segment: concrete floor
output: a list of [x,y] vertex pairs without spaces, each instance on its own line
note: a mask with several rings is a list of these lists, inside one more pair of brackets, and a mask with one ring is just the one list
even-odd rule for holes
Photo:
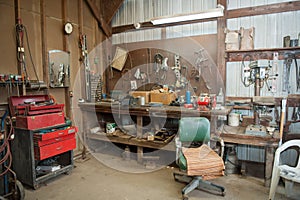
[[[80,200],[84,199],[93,200],[181,200],[181,190],[185,185],[181,183],[175,182],[172,174],[175,169],[171,167],[165,167],[157,171],[137,174],[121,172],[108,167],[102,164],[96,159],[92,155],[88,155],[88,159],[84,160],[79,159],[75,160],[75,168],[70,175],[62,175],[44,184],[36,191],[26,187],[26,200]],[[239,175],[228,175],[214,180],[215,183],[225,186],[226,190],[226,197],[213,195],[202,191],[196,190],[189,194],[189,200],[211,199],[234,200],[264,200],[268,199],[268,195],[269,189],[263,186],[263,180],[250,177],[242,177]],[[278,187],[278,192],[275,199],[287,199],[284,195],[280,194],[284,192],[283,187]],[[115,162],[121,163],[132,162],[136,161],[125,161],[120,158],[114,158]],[[291,199],[300,199],[300,193]]]

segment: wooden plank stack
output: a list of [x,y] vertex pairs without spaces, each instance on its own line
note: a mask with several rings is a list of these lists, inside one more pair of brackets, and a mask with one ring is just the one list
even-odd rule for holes
[[204,143],[203,145],[197,148],[183,148],[182,150],[185,157],[187,161],[187,175],[192,176],[202,176],[204,180],[208,180],[216,178],[224,175],[224,172],[225,168],[224,163],[221,157],[208,146]]

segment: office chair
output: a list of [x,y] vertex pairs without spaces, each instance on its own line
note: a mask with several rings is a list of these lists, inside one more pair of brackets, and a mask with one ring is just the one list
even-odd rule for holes
[[[276,150],[274,160],[272,175],[271,185],[269,194],[269,198],[270,200],[274,200],[275,195],[277,187],[280,177],[282,177],[285,181],[285,191],[287,198],[288,196],[289,198],[292,193],[293,185],[294,182],[300,183],[300,152],[299,154],[300,148],[300,140],[294,139],[296,140],[291,140],[284,143],[279,147]],[[293,147],[296,147],[298,156],[296,166],[290,166],[286,164],[282,164],[280,158],[281,153],[288,149]]]
[[[220,195],[225,196],[225,188],[205,180],[204,181],[205,177],[201,175],[195,175],[195,172],[191,176],[188,170],[187,161],[184,155],[183,151],[186,147],[191,148],[205,144],[209,144],[205,147],[209,150],[210,134],[210,123],[208,119],[203,117],[186,117],[180,119],[179,124],[179,137],[175,138],[176,148],[176,162],[179,167],[180,171],[173,173],[175,181],[183,182],[188,183],[182,190],[182,196],[183,200],[188,200],[188,194],[195,189],[205,190],[205,191]],[[222,158],[220,157],[222,165],[224,166]],[[211,175],[206,174],[208,178]],[[212,178],[214,175],[212,173]],[[212,153],[216,154],[215,152]]]

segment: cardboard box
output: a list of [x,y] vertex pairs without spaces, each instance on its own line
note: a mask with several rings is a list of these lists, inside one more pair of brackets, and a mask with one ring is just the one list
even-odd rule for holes
[[240,48],[240,32],[236,30],[232,30],[226,29],[225,31],[226,35],[225,40],[226,48],[225,46],[226,50],[239,50]]
[[245,50],[254,49],[254,37],[255,29],[256,28],[252,27],[248,29],[244,29],[242,26],[240,30],[241,34],[241,43],[240,48],[241,50]]
[[131,91],[130,94],[132,96],[135,98],[136,98],[140,96],[140,97],[144,97],[145,99],[145,104],[148,104],[150,101],[150,91]]
[[176,93],[165,93],[151,92],[150,95],[150,101],[153,102],[159,102],[164,104],[165,105],[169,105],[171,102],[175,100],[177,96]]

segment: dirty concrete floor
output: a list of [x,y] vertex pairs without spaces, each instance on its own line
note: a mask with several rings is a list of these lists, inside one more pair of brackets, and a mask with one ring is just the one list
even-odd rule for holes
[[[37,190],[26,188],[25,200],[80,200],[84,199],[93,200],[181,200],[181,195],[180,191],[185,185],[182,183],[175,182],[173,178],[173,171],[177,169],[170,167],[165,167],[157,171],[137,174],[121,172],[110,168],[102,164],[91,155],[88,155],[88,159],[84,160],[80,159],[75,160],[75,168],[70,175],[62,175],[44,184]],[[226,190],[226,197],[213,195],[202,191],[196,190],[189,194],[189,200],[221,199],[222,200],[264,200],[268,199],[268,195],[269,189],[263,186],[263,180],[249,177],[242,177],[239,175],[228,175],[214,180],[215,183],[225,186]],[[276,195],[276,199],[288,199],[283,195],[284,191],[283,188],[279,187]],[[127,162],[117,158],[116,161],[121,162]],[[300,198],[299,194],[292,198],[294,199]]]

